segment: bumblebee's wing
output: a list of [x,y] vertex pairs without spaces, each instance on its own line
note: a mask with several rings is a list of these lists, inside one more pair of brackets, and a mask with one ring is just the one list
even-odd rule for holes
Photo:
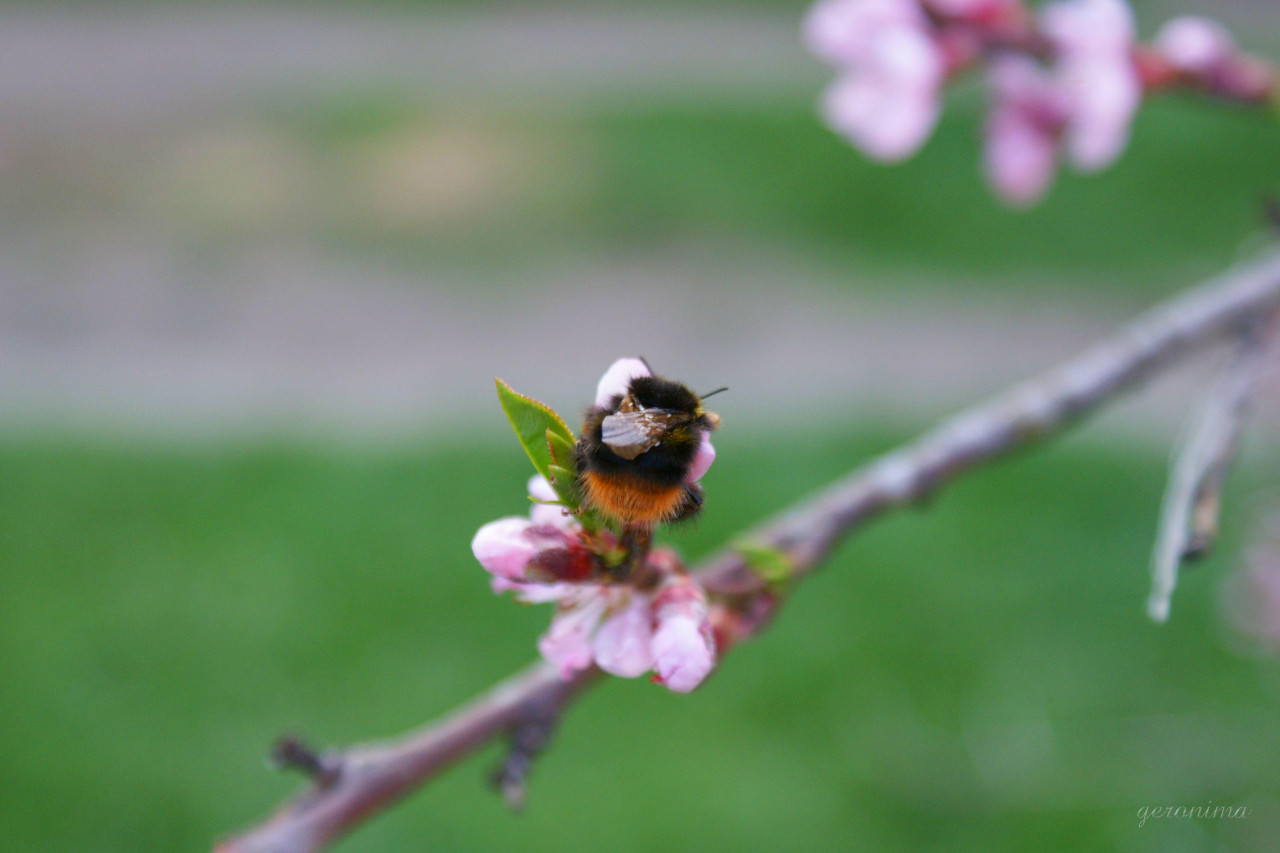
[[658,444],[667,428],[681,414],[658,409],[623,411],[606,416],[602,421],[601,430],[602,441],[613,453],[627,460],[632,460]]

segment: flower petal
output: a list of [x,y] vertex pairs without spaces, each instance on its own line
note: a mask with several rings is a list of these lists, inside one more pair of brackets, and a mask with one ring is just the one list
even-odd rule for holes
[[676,692],[690,692],[703,681],[714,665],[713,648],[707,632],[703,630],[704,622],[686,615],[677,615],[662,621],[653,637],[652,648],[655,669],[665,686]]
[[[530,510],[530,519],[534,525],[551,525],[565,532],[575,532],[581,527],[575,518],[564,511],[564,507],[558,504],[533,503]],[[528,482],[529,496],[539,501],[560,501],[559,497],[545,477],[536,473]]]
[[1071,112],[1065,140],[1066,150],[1073,164],[1082,171],[1096,171],[1110,165],[1122,152],[1128,141],[1131,121],[1140,103],[1142,94],[1141,82],[1131,61],[1126,56],[1117,61],[1102,58],[1064,63],[1064,84],[1071,100]]
[[715,666],[715,645],[709,621],[704,592],[698,583],[686,575],[680,575],[667,580],[655,593],[653,609],[657,626],[651,644],[654,670],[664,685],[676,692],[688,692],[694,689]]
[[599,381],[596,394],[595,405],[601,407],[605,407],[609,405],[614,397],[627,393],[631,379],[641,376],[651,376],[651,371],[642,359],[631,357],[619,359],[612,364]]
[[987,123],[983,153],[986,177],[996,193],[1010,205],[1021,207],[1031,205],[1042,196],[1053,179],[1056,159],[1054,138],[1014,109],[997,111]]
[[592,645],[595,662],[602,670],[621,677],[637,677],[652,668],[651,640],[652,636],[652,621],[649,598],[636,592],[627,606],[604,620],[593,638]]
[[548,630],[538,641],[538,650],[546,660],[557,667],[562,678],[568,678],[576,672],[587,668],[592,662],[591,636],[597,625],[606,605],[606,597],[602,594],[590,596],[576,605],[560,611],[555,615]]
[[936,124],[940,109],[936,91],[914,87],[900,87],[885,82],[870,74],[854,73],[839,78],[823,93],[822,108],[824,119],[834,130],[844,136],[868,156],[880,161],[891,162],[902,160],[914,154],[923,144]]
[[471,543],[473,554],[485,569],[495,576],[519,581],[524,579],[525,570],[529,562],[539,549],[530,538],[525,535],[532,525],[528,519],[517,517],[506,517],[483,525],[476,533]]
[[526,603],[535,604],[559,601],[570,599],[579,593],[579,586],[571,583],[543,583],[514,581],[498,576],[491,578],[491,588],[496,595],[510,590],[515,593],[517,600]]
[[812,52],[829,63],[849,67],[857,66],[866,61],[868,52],[884,30],[894,27],[910,27],[922,29],[928,24],[916,0],[819,0],[807,13],[802,26],[802,38]]
[[1209,72],[1230,57],[1235,47],[1233,37],[1223,26],[1212,20],[1196,16],[1181,16],[1168,21],[1159,31],[1154,40],[1154,45],[1158,52],[1174,66],[1184,71],[1195,73]]
[[697,450],[685,476],[684,481],[690,484],[697,482],[706,472],[714,461],[716,456],[716,451],[711,442],[709,434],[703,433]]
[[1135,30],[1133,13],[1122,0],[1057,0],[1042,7],[1041,18],[1043,32],[1060,52],[1068,56],[1105,55],[1114,58],[1128,54],[1134,39]]

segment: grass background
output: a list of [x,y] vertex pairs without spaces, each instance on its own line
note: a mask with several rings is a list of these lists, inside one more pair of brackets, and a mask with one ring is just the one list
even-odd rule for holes
[[[678,697],[644,682],[607,681],[577,704],[534,773],[527,812],[513,817],[482,787],[496,747],[463,765],[341,845],[347,851],[420,850],[1272,850],[1280,831],[1280,674],[1273,660],[1249,657],[1223,629],[1218,592],[1256,515],[1274,502],[1275,450],[1257,450],[1231,484],[1226,537],[1218,553],[1181,581],[1170,625],[1156,628],[1143,616],[1147,561],[1165,469],[1164,447],[1074,438],[973,474],[924,508],[876,523],[800,589],[765,636],[736,650],[702,691]],[[11,850],[173,851],[207,848],[214,836],[257,819],[296,784],[261,765],[270,741],[287,729],[333,745],[394,733],[441,713],[527,662],[550,614],[493,597],[466,544],[480,523],[522,509],[526,462],[495,420],[414,443],[320,442],[286,434],[235,441],[147,441],[77,430],[0,429],[0,770],[0,827]],[[1102,177],[1063,176],[1040,208],[1013,214],[989,198],[976,169],[981,101],[972,89],[958,92],[936,136],[917,159],[891,169],[866,162],[817,123],[811,103],[825,74],[815,66],[813,88],[744,102],[713,92],[652,92],[587,102],[445,104],[383,86],[254,103],[235,118],[287,154],[292,205],[256,207],[225,193],[224,172],[185,174],[156,150],[168,137],[141,132],[118,171],[16,172],[0,217],[18,236],[76,216],[110,219],[123,212],[202,263],[275,239],[302,241],[311,252],[422,272],[469,269],[483,299],[488,275],[588,258],[691,256],[771,259],[817,278],[927,301],[940,277],[957,292],[1018,301],[1083,296],[1105,312],[1146,302],[1220,268],[1258,238],[1258,201],[1280,187],[1280,128],[1255,116],[1204,104],[1157,101],[1139,116],[1130,153]],[[779,412],[772,430],[722,434],[704,518],[675,541],[692,558],[923,425],[885,423],[872,411],[849,423],[808,424],[802,412]],[[447,210],[388,214],[363,195],[370,165],[397,144],[443,137],[514,177],[492,194]],[[1209,803],[1253,808],[1243,821],[1136,820],[1139,807]]]
[[[1183,579],[1171,624],[1157,628],[1144,619],[1145,567],[1164,464],[1158,456],[1073,440],[977,472],[927,506],[874,525],[798,591],[767,635],[735,651],[703,691],[678,697],[642,681],[611,680],[582,699],[535,770],[527,813],[512,817],[482,786],[498,753],[492,747],[349,840],[341,849],[902,849],[1075,850],[1264,849],[1276,832],[1277,672],[1233,653],[1216,613],[1216,588],[1235,548],[1238,514],[1222,553]],[[524,463],[514,442],[491,445],[460,439],[417,448],[352,451],[283,445],[164,450],[112,447],[87,441],[8,440],[0,452],[0,549],[7,559],[0,627],[6,665],[0,756],[8,776],[0,817],[13,850],[200,850],[214,835],[253,819],[295,783],[263,769],[261,754],[276,735],[293,727],[324,743],[341,743],[399,731],[443,711],[524,663],[549,613],[493,597],[466,548],[467,530],[520,507]],[[781,436],[723,437],[705,518],[676,539],[693,557],[831,476],[834,463],[864,458],[904,437],[898,430],[833,434],[800,445]],[[1253,807],[1247,821],[1156,821],[1137,827],[1138,807],[1212,802]],[[1232,507],[1260,487],[1249,475],[1230,494]]]

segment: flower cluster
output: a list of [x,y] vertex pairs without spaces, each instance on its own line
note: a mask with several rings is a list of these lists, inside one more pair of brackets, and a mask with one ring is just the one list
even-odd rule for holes
[[[567,678],[593,664],[617,677],[636,677],[653,670],[654,680],[677,692],[690,692],[709,674],[715,664],[716,650],[704,591],[694,578],[685,573],[671,552],[661,551],[648,555],[645,571],[619,579],[607,569],[609,556],[619,552],[619,539],[608,529],[589,534],[562,505],[548,480],[537,474],[527,484],[533,505],[529,516],[500,518],[481,527],[471,542],[474,556],[492,576],[491,585],[496,593],[511,591],[525,603],[555,603],[557,608],[548,631],[538,641],[539,652]],[[597,403],[603,405],[625,389],[632,378],[650,373],[640,359],[620,359],[606,372],[597,389]],[[687,478],[691,483],[705,474],[716,454],[705,436]]]
[[1185,17],[1167,23],[1149,50],[1136,43],[1133,16],[1123,0],[1052,0],[1034,14],[1019,0],[819,0],[805,19],[804,38],[813,52],[836,68],[838,76],[822,98],[822,111],[828,124],[872,158],[892,162],[911,156],[924,144],[937,122],[943,86],[963,71],[980,66],[989,92],[989,112],[984,127],[984,172],[997,194],[1011,205],[1025,206],[1039,199],[1051,183],[1060,158],[1084,173],[1097,171],[1113,163],[1127,145],[1131,120],[1146,90],[1179,85],[1246,101],[1273,97],[1273,72],[1237,54],[1229,34],[1213,21]]

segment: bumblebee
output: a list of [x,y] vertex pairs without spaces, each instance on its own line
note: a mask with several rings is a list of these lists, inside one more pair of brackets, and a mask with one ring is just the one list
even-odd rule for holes
[[719,427],[720,417],[702,409],[702,400],[685,385],[656,376],[632,377],[624,394],[615,395],[606,406],[593,406],[586,414],[575,451],[579,485],[585,505],[625,528],[650,528],[659,523],[686,520],[695,516],[702,506],[702,488],[685,480],[705,435]]

